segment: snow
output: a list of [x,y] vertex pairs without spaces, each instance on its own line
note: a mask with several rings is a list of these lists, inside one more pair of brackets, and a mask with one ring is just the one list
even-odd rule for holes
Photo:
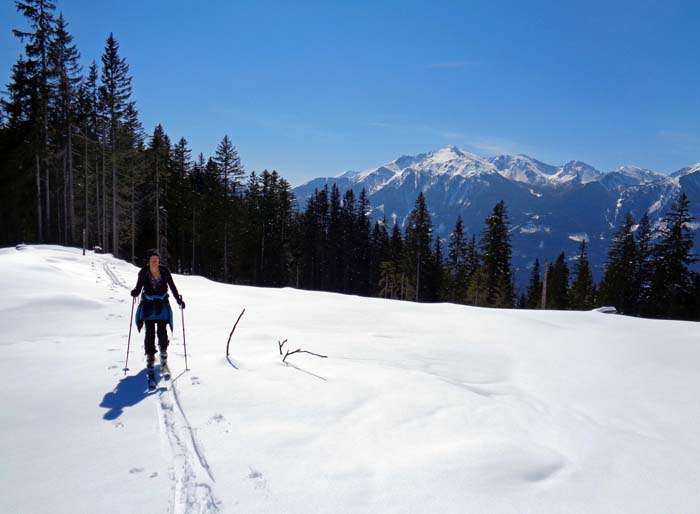
[[551,232],[551,228],[547,226],[540,225],[531,223],[528,223],[520,228],[520,234],[534,234],[542,232],[549,233]]
[[[300,513],[610,513],[699,512],[700,434],[697,430],[700,349],[696,323],[646,320],[591,312],[508,311],[441,304],[420,304],[287,289],[269,289],[224,285],[196,277],[174,275],[185,300],[189,372],[184,370],[181,319],[178,311],[170,352],[174,381],[146,395],[140,334],[133,330],[128,375],[123,374],[131,303],[129,292],[138,268],[112,257],[52,246],[0,249],[0,296],[2,403],[0,418],[0,512],[64,513],[83,512],[211,513],[216,512]],[[277,342],[286,339],[289,350],[298,348],[327,355],[327,359],[297,353],[282,364]],[[242,307],[247,309],[233,337],[231,361],[225,358],[225,343]]]
[[582,241],[588,242],[590,239],[587,233],[583,232],[578,232],[576,233],[571,233],[568,235],[568,239],[578,242],[584,242]]

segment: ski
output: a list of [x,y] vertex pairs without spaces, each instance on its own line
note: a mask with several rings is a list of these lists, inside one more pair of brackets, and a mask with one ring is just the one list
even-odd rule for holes
[[155,380],[154,372],[150,369],[147,374],[147,381],[148,391],[151,392],[156,390],[157,384]]
[[171,373],[167,364],[163,364],[165,365],[161,365],[161,376],[163,380],[167,381],[171,378]]

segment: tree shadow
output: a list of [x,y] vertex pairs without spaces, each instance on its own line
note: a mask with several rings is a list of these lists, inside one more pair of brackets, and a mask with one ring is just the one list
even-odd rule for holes
[[147,386],[147,372],[144,368],[139,374],[125,377],[118,383],[115,389],[105,394],[99,406],[109,410],[104,414],[103,419],[108,420],[113,420],[121,416],[125,408],[134,406],[144,399],[154,394],[164,390],[164,388],[159,388],[154,391],[148,391]]

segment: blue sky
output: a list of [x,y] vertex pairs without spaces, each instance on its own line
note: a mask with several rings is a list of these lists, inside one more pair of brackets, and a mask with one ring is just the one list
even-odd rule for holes
[[[91,0],[55,0],[68,22],[86,64],[100,57],[107,35],[113,31],[132,70],[135,101],[148,133],[159,122],[174,141],[184,135],[195,153],[211,154],[225,133],[231,136],[248,171],[275,168],[294,185],[311,178],[377,166],[404,154],[415,154],[453,144],[485,156],[507,153],[524,153],[555,165],[577,158],[605,171],[629,163],[668,173],[700,160],[700,1],[479,1],[383,2],[360,0],[351,2],[179,1],[102,2]],[[11,35],[11,27],[26,27],[10,0],[0,4],[0,78],[5,85],[22,45]]]

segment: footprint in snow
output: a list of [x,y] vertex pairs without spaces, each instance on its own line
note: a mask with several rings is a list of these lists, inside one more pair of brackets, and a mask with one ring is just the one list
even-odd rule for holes
[[118,421],[117,421],[113,423],[113,424],[115,428],[123,428],[125,426],[122,422]]
[[199,377],[193,376],[195,377],[191,377],[191,384],[194,385],[199,385],[200,383]]
[[263,478],[263,474],[260,472],[251,467],[249,467],[250,471],[248,478],[253,479],[259,479]]
[[144,468],[138,468],[134,467],[136,468],[131,468],[129,471],[130,474],[134,474],[139,473],[144,471]]
[[158,477],[158,472],[154,472],[149,475],[149,478],[154,478]]

